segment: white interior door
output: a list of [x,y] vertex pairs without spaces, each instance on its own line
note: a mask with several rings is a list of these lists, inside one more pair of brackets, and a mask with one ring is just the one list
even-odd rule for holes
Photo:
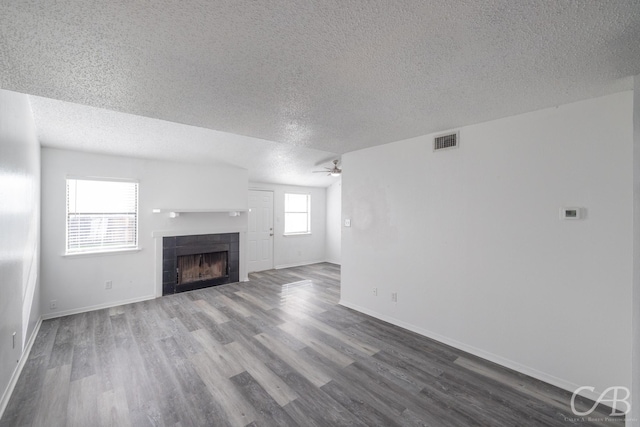
[[249,255],[248,268],[249,272],[268,270],[273,268],[273,192],[267,191],[249,190],[249,211],[248,218],[249,222],[248,237],[248,257]]

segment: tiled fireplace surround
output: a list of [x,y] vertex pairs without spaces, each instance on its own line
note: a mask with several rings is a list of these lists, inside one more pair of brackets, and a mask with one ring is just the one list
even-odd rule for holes
[[[163,237],[162,257],[162,294],[164,295],[228,283],[234,283],[239,281],[239,233],[222,233],[218,234],[207,234]],[[177,257],[179,256],[213,252],[228,251],[228,276],[186,284],[179,287],[177,285]]]

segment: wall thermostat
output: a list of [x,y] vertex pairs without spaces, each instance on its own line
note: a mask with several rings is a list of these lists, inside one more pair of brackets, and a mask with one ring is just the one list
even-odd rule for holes
[[560,210],[560,219],[565,220],[578,220],[583,219],[584,215],[584,208],[576,207],[562,207]]

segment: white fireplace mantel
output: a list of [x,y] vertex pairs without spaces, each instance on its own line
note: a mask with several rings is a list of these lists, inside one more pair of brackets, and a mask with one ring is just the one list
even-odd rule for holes
[[181,208],[155,208],[151,211],[155,214],[168,213],[170,218],[174,218],[178,217],[183,213],[227,213],[231,216],[239,216],[243,212],[247,212],[247,209],[235,209],[231,208],[225,209],[203,209]]

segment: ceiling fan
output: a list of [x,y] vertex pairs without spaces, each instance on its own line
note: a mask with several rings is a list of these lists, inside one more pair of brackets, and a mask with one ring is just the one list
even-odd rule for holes
[[336,177],[341,175],[342,171],[342,169],[338,167],[339,160],[337,160],[339,159],[333,160],[333,167],[323,167],[327,170],[323,171],[313,171],[313,173],[327,173],[327,175],[334,176]]

